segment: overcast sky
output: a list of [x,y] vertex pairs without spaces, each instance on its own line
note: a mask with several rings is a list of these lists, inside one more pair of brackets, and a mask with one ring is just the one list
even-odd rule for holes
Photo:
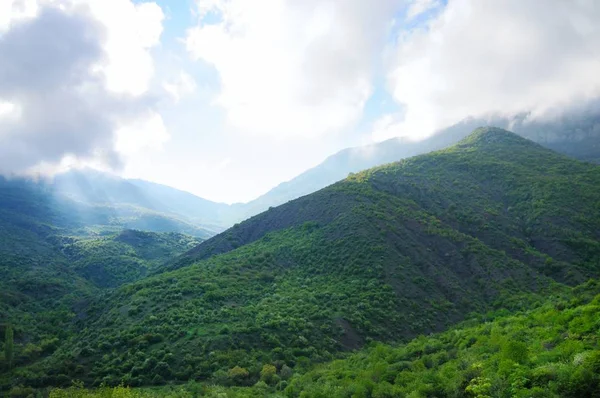
[[208,199],[227,202],[248,201],[313,166],[340,149],[398,136],[422,137],[466,117],[500,112],[509,115],[525,110],[544,118],[574,104],[598,97],[600,89],[600,0],[385,0],[159,0],[155,2],[124,0],[0,0],[0,170],[1,174],[51,172],[73,166],[89,166],[177,187]]

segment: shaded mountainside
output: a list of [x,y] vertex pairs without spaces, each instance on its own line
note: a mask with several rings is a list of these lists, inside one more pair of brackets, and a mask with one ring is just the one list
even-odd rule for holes
[[[504,306],[512,296],[527,292],[560,291],[600,274],[600,167],[567,158],[503,130],[484,127],[449,149],[361,172],[327,188],[254,217],[205,242],[172,265],[176,269],[122,287],[93,301],[75,324],[79,331],[49,358],[12,373],[23,385],[60,385],[75,377],[89,383],[144,385],[192,379],[241,384],[256,382],[263,363],[283,363],[292,368],[330,359],[339,352],[360,347],[373,339],[392,342],[443,329],[470,314]],[[247,368],[248,376],[236,377],[236,366]]]
[[[8,223],[33,225],[42,225],[48,228],[66,228],[77,231],[81,234],[94,233],[94,231],[111,229],[117,231],[125,228],[145,230],[156,232],[177,232],[204,238],[214,235],[214,231],[206,229],[174,214],[163,213],[126,202],[106,202],[99,198],[97,202],[82,201],[76,196],[67,195],[65,191],[57,190],[56,186],[46,181],[38,181],[22,178],[12,178],[8,179],[0,176],[0,220]],[[90,188],[86,192],[101,197],[96,191]],[[102,190],[97,185],[96,190]]]
[[[503,250],[509,246],[503,241],[515,237],[544,254],[544,241],[549,247],[556,243],[556,248],[547,250],[571,252],[573,244],[570,240],[586,231],[592,239],[598,239],[597,219],[586,220],[584,210],[590,208],[597,212],[599,167],[571,160],[508,132],[492,128],[485,128],[479,130],[455,146],[448,149],[358,173],[337,184],[279,207],[271,209],[231,228],[225,232],[207,240],[171,264],[171,270],[219,253],[223,253],[256,240],[273,231],[298,225],[307,221],[326,224],[356,207],[355,199],[360,197],[363,192],[354,192],[358,187],[381,194],[389,194],[388,198],[407,200],[458,230],[475,236],[491,246]],[[558,233],[565,220],[570,220],[562,234],[563,241],[556,237],[546,238],[545,233]],[[545,213],[556,215],[543,217]]]

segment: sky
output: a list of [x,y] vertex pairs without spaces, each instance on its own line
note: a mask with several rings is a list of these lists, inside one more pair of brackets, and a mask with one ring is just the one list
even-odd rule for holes
[[510,115],[526,111],[534,118],[552,117],[570,107],[598,98],[600,89],[600,2],[593,0],[377,0],[168,0],[146,1],[120,0],[0,0],[0,174],[52,174],[73,167],[92,167],[130,178],[139,178],[169,185],[211,200],[231,203],[249,201],[323,161],[326,157],[342,149],[398,137],[420,139],[465,118],[495,114]]

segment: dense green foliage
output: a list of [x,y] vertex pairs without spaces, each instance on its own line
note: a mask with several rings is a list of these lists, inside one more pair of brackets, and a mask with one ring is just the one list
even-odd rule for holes
[[43,358],[55,350],[61,342],[73,332],[73,320],[83,316],[83,310],[94,296],[101,294],[99,289],[114,287],[141,279],[149,272],[158,268],[169,258],[184,252],[199,242],[196,238],[175,233],[154,233],[129,230],[97,236],[48,235],[44,238],[20,229],[9,229],[10,236],[3,235],[0,260],[0,307],[1,321],[15,324],[16,340],[15,360],[19,365]]
[[9,370],[12,369],[14,358],[14,333],[13,329],[11,325],[6,325],[5,328],[4,356],[4,361],[6,366]]
[[265,365],[272,376],[248,388],[221,388],[188,383],[177,387],[154,390],[132,390],[124,388],[104,388],[94,391],[87,391],[79,387],[53,391],[50,396],[54,398],[71,397],[190,397],[194,396],[221,397],[262,397],[266,396],[331,398],[356,397],[374,398],[397,397],[507,397],[571,397],[576,398],[597,397],[600,387],[600,283],[591,281],[566,294],[554,294],[536,308],[510,314],[503,310],[476,317],[444,333],[420,337],[397,347],[376,343],[346,358],[317,366],[302,374],[286,374],[285,365],[279,369],[272,365]]
[[92,237],[57,237],[56,241],[60,240],[60,251],[70,261],[70,266],[76,273],[100,287],[114,287],[141,279],[149,273],[158,270],[167,260],[188,250],[199,244],[201,240],[190,236],[177,233],[158,233],[133,230],[124,230],[119,233]]
[[[578,289],[573,297],[552,296],[541,308],[509,315],[504,311],[477,318],[440,335],[423,336],[397,348],[378,344],[348,358],[322,366],[292,380],[285,391],[287,397],[293,397],[435,397],[596,397],[600,391],[600,285],[595,281]],[[597,294],[593,300],[588,297],[590,293]]]

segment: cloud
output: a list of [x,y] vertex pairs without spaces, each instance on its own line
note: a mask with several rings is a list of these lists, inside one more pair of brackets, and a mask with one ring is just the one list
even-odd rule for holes
[[350,126],[361,117],[364,104],[372,93],[372,80],[392,24],[394,14],[404,3],[399,0],[384,0],[376,2],[367,2],[360,0],[336,1],[293,1],[276,0],[253,2],[242,0],[199,0],[198,5],[199,25],[188,30],[185,42],[188,50],[193,58],[213,65],[220,75],[221,91],[215,102],[226,110],[229,123],[245,132],[278,137],[318,135],[341,130]]
[[406,20],[411,20],[433,9],[435,9],[441,6],[441,0],[416,0],[410,4],[407,10],[406,15]]
[[[116,131],[116,137],[115,149],[121,154],[128,156],[134,155],[143,151],[160,149],[164,143],[168,141],[169,137],[167,130],[162,118],[159,114],[153,112],[149,112],[145,115],[140,117],[132,123],[123,126]],[[140,132],[143,132],[145,139],[140,142]]]
[[231,157],[227,157],[223,159],[216,165],[216,169],[219,170],[223,169],[229,166],[232,162],[232,158]]
[[[442,127],[452,124],[470,116],[477,117],[492,113],[510,115],[526,111],[538,117],[554,113],[577,102],[585,102],[600,95],[600,27],[600,5],[594,0],[563,1],[559,0],[504,0],[456,0],[451,2],[424,26],[402,32],[399,36],[395,63],[389,75],[389,85],[396,101],[404,106],[404,114],[396,124],[386,126],[387,135],[425,136]],[[380,133],[378,139],[388,138]]]
[[10,28],[12,24],[19,22],[20,20],[34,17],[37,13],[39,8],[37,1],[33,0],[3,0],[0,4],[0,34]]
[[196,83],[193,77],[187,73],[183,71],[181,71],[177,79],[172,81],[163,83],[163,87],[166,92],[173,98],[175,102],[179,102],[181,99],[183,97],[194,93],[197,87]]
[[154,63],[149,49],[159,44],[161,34],[163,30],[162,22],[164,18],[163,10],[155,3],[149,2],[136,3],[128,0],[79,0],[87,5],[96,19],[105,27],[107,33],[105,42],[103,47],[106,52],[106,63],[103,68],[108,88],[114,92],[140,95],[147,91],[154,72]]
[[[14,1],[7,8],[14,18],[8,18],[4,15],[0,25],[0,173],[20,173],[34,170],[38,166],[49,169],[52,164],[61,164],[64,158],[101,163],[113,167],[119,167],[125,155],[133,149],[126,145],[127,152],[115,146],[121,132],[126,131],[128,139],[142,147],[165,141],[164,135],[143,131],[144,126],[134,131],[142,119],[148,118],[156,125],[160,115],[155,111],[157,99],[147,92],[150,75],[140,72],[143,78],[121,85],[114,76],[126,77],[133,71],[115,64],[115,59],[122,60],[111,41],[117,33],[122,33],[123,48],[131,50],[129,59],[135,67],[147,62],[148,49],[157,43],[156,33],[161,31],[155,25],[161,25],[155,9],[147,6],[136,6],[125,0],[105,2],[107,9],[118,10],[117,5],[125,5],[124,11],[133,9],[145,16],[132,21],[130,30],[119,30],[105,23],[99,11],[103,9],[98,1]],[[140,49],[136,56],[135,48]],[[141,55],[139,62],[134,60]]]

